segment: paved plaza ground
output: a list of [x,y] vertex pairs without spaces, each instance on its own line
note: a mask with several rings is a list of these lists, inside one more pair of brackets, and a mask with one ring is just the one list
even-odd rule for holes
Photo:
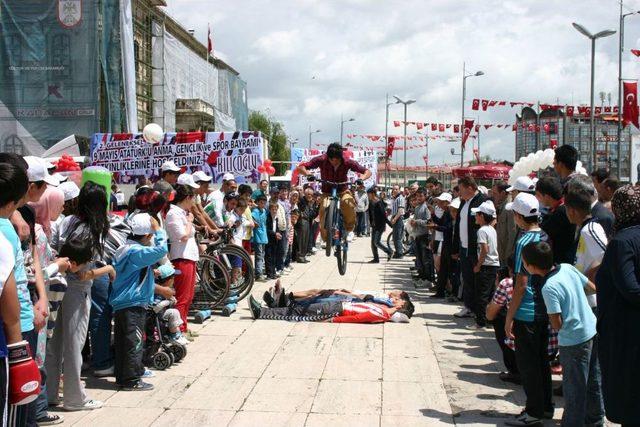
[[[148,380],[156,386],[152,392],[116,392],[113,378],[97,379],[90,376],[86,379],[90,397],[105,401],[105,408],[90,412],[64,413],[67,425],[104,426],[309,426],[369,426],[392,427],[455,425],[502,425],[506,417],[519,412],[524,403],[524,395],[520,387],[503,383],[496,377],[502,366],[492,330],[473,332],[464,328],[470,319],[456,319],[451,315],[459,309],[457,305],[430,300],[425,291],[417,292],[411,283],[408,259],[373,265],[365,263],[370,259],[369,239],[360,237],[351,247],[347,275],[339,276],[334,257],[327,258],[320,252],[307,264],[296,264],[293,272],[282,279],[287,290],[314,288],[335,288],[378,290],[401,289],[409,291],[417,307],[410,324],[361,325],[357,324],[298,323],[251,319],[245,300],[239,310],[228,318],[218,316],[202,325],[193,326],[201,334],[188,348],[187,359]],[[252,294],[259,299],[270,284],[256,284]],[[547,425],[556,425],[562,413],[558,409],[555,421],[548,421]]]

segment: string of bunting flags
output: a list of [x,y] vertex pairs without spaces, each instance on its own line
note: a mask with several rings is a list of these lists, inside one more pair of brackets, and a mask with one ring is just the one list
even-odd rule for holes
[[[489,108],[498,107],[505,107],[508,103],[511,108],[518,106],[524,106],[533,107],[537,103],[526,102],[502,101],[476,98],[472,100],[471,106],[472,110],[477,111],[481,110],[486,112]],[[580,115],[589,116],[591,112],[590,110],[590,106],[578,106],[540,103],[539,106],[540,110],[544,111],[548,110],[555,111],[563,110],[568,117],[571,117],[577,114]],[[594,115],[611,114],[618,114],[619,110],[617,106],[596,106],[594,109]]]
[[[417,130],[421,130],[424,129],[429,130],[429,129],[433,132],[446,132],[447,130],[451,130],[455,133],[460,133],[461,124],[443,123],[427,123],[423,122],[407,121],[406,123],[407,125],[416,126]],[[482,126],[486,129],[493,127],[500,129],[512,130],[513,124],[485,124],[481,125],[476,125],[475,128],[476,133]],[[394,127],[399,127],[405,123],[404,121],[394,121],[393,123]]]

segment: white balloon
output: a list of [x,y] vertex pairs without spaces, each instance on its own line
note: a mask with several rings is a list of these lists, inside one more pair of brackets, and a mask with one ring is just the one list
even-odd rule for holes
[[149,123],[144,127],[143,132],[143,137],[145,141],[153,144],[157,144],[162,141],[164,133],[162,129],[159,124],[153,123]]
[[514,170],[513,169],[508,171],[508,176],[511,178],[514,174]]

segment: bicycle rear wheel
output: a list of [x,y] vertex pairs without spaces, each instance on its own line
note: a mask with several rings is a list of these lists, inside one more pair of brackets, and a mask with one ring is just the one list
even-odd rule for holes
[[222,262],[215,255],[207,254],[202,254],[197,265],[197,276],[196,287],[192,304],[192,308],[199,310],[202,309],[212,309],[223,305],[230,291],[230,276]]
[[338,269],[340,275],[345,275],[347,267],[347,261],[348,245],[346,241],[342,241],[336,250],[336,254]]
[[241,247],[231,244],[221,247],[220,252],[221,260],[228,270],[231,277],[232,267],[233,269],[232,262],[234,256],[240,258],[241,264],[241,272],[236,281],[230,284],[230,295],[237,296],[239,301],[245,298],[250,292],[254,283],[255,277],[255,272],[252,260],[249,254]]
[[325,219],[325,233],[327,238],[325,251],[327,257],[331,256],[332,247],[333,239],[333,223],[335,215],[337,208],[337,203],[335,200],[331,200],[329,205],[326,210]]

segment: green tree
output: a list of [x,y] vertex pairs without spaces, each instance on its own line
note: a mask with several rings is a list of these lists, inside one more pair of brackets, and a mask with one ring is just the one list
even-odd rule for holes
[[[274,120],[265,113],[260,111],[251,111],[249,117],[249,131],[260,131],[269,144],[269,158],[273,161],[290,161],[290,151],[287,143],[288,139],[282,123]],[[284,163],[274,163],[277,175],[283,175],[288,169],[288,164]]]

